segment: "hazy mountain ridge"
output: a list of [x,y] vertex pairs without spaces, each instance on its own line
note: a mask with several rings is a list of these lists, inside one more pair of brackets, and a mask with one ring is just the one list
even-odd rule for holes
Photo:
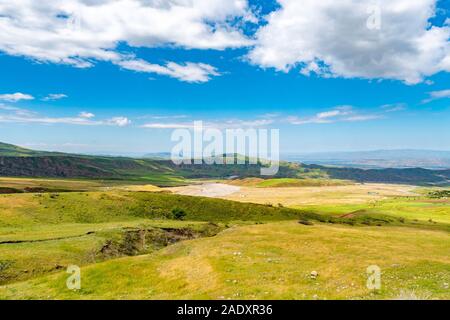
[[404,150],[381,150],[353,152],[328,152],[301,154],[292,153],[284,155],[284,159],[288,161],[300,162],[304,163],[336,166],[364,168],[416,168],[418,167],[430,169],[446,169],[450,168],[450,151],[426,150],[420,150],[406,149]]

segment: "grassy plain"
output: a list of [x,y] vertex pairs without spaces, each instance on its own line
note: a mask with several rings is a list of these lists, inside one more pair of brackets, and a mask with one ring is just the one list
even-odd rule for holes
[[[402,298],[449,299],[448,285],[450,278],[450,257],[448,253],[449,233],[393,227],[388,230],[375,227],[356,228],[352,227],[322,225],[306,226],[290,221],[260,225],[242,226],[229,229],[215,237],[184,242],[168,247],[152,255],[124,258],[88,266],[82,269],[82,289],[78,291],[68,290],[65,285],[67,274],[61,273],[3,287],[0,291],[0,298],[53,299],[253,299],[391,299]],[[376,264],[382,269],[382,288],[378,291],[371,291],[366,286],[367,276],[366,267]],[[318,279],[311,279],[311,271],[318,271]]]
[[[403,185],[339,183],[331,182],[318,185],[298,185],[298,180],[232,182],[238,189],[220,199],[170,194],[184,188],[161,189],[150,185],[118,184],[105,185],[90,181],[27,179],[0,179],[0,187],[21,182],[23,188],[43,184],[47,187],[82,188],[90,191],[5,194],[0,196],[0,299],[283,299],[450,299],[450,207],[448,198],[435,199],[427,196],[429,190]],[[71,264],[80,265],[82,272],[82,288],[78,291],[67,290],[65,269]],[[366,288],[366,267],[377,264],[382,270],[382,289],[374,291]],[[174,219],[174,210],[183,212],[183,220]],[[315,280],[309,275],[316,270],[319,275]]]
[[[158,192],[141,192],[111,189],[100,192],[33,193],[0,195],[0,284],[32,278],[39,275],[60,270],[69,264],[83,265],[130,254],[121,247],[128,245],[126,237],[130,235],[130,230],[135,233],[171,229],[188,229],[194,232],[212,231],[209,221],[215,221],[219,230],[226,224],[243,224],[256,222],[315,218],[317,215],[293,209],[268,207],[261,205],[247,204],[215,199],[190,197]],[[120,248],[112,255],[102,254],[101,250],[109,241],[115,241]],[[184,221],[174,220],[173,210],[180,210],[185,214]],[[173,235],[164,233],[148,240],[159,241]],[[131,254],[148,254],[147,250],[137,250]],[[197,230],[195,226],[205,226],[205,230]],[[131,246],[137,245],[132,240]]]
[[88,191],[101,191],[114,189],[134,191],[158,191],[157,185],[164,182],[167,186],[182,185],[189,183],[189,180],[181,180],[176,178],[156,176],[148,177],[144,176],[136,180],[110,180],[74,179],[67,179],[55,178],[51,179],[43,178],[31,178],[9,177],[0,177],[0,194],[23,193],[61,192]]

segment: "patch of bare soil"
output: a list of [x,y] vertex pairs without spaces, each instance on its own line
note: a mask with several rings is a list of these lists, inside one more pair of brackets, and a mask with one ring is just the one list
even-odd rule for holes
[[170,191],[177,194],[193,196],[200,196],[205,197],[218,198],[228,196],[237,193],[242,189],[238,186],[235,186],[226,184],[218,183],[206,183],[199,185],[193,185],[182,187],[169,188]]

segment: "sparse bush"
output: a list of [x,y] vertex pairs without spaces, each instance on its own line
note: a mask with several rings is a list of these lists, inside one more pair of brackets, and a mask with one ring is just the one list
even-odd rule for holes
[[443,198],[445,199],[450,197],[450,190],[437,190],[439,191],[434,191],[429,193],[428,196],[431,198],[437,199],[441,199]]
[[327,218],[328,217],[318,215],[316,219],[317,220],[320,222],[324,223],[329,222],[331,222],[328,220],[332,220]]
[[1,272],[7,269],[12,265],[13,265],[13,261],[7,260],[0,260],[0,272]]
[[183,209],[178,208],[174,208],[173,210],[172,208],[172,215],[174,219],[179,220],[184,220],[187,214],[186,213]]

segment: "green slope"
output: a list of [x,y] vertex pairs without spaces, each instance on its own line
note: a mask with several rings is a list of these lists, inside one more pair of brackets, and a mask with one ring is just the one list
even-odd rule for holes
[[[93,156],[34,151],[6,144],[0,144],[0,176],[23,177],[88,178],[93,179],[130,180],[153,184],[160,186],[170,186],[182,184],[185,179],[224,179],[234,175],[241,178],[252,177],[260,177],[261,164],[229,164],[223,165],[191,164],[175,165],[171,160],[141,159],[117,157]],[[418,168],[406,169],[377,169],[367,170],[352,168],[338,168],[282,162],[281,161],[279,171],[275,178],[316,179],[338,179],[362,182],[373,182],[398,183],[420,185],[449,185],[450,179],[450,170],[430,170]]]
[[136,219],[173,219],[172,212],[175,208],[185,212],[185,219],[193,221],[217,221],[224,222],[236,220],[255,221],[319,218],[320,216],[304,211],[295,209],[274,207],[262,205],[236,202],[227,200],[177,195],[161,192],[139,192],[110,191],[106,192],[81,192],[42,194],[26,194],[0,195],[0,227],[17,227],[40,224],[79,223],[98,223]]
[[[449,241],[449,208],[444,190],[417,199],[405,197],[387,200],[379,204],[352,205],[308,208],[303,210],[172,194],[163,192],[135,192],[106,189],[100,192],[85,192],[0,195],[0,299],[38,298],[43,299],[119,299],[204,298],[225,299],[229,298],[252,299],[345,299],[393,298],[411,294],[438,299],[448,299],[449,265],[448,247]],[[383,275],[383,289],[375,293],[366,289],[366,267],[374,264],[381,266]],[[68,265],[79,265],[82,269],[82,291],[71,291],[65,286],[68,275],[65,271]],[[311,280],[310,273],[315,269],[320,277]],[[183,220],[178,220],[176,213],[184,212]]]
[[[5,286],[0,288],[0,299],[220,299],[309,299],[313,300],[336,299],[449,299],[448,284],[450,280],[448,248],[449,235],[441,232],[399,228],[391,228],[388,233],[384,228],[359,228],[321,225],[305,226],[290,221],[260,225],[251,225],[232,228],[214,237],[178,243],[153,254],[112,260],[87,266],[81,268],[81,290],[69,290],[65,284],[69,275],[63,270],[59,273]],[[367,288],[367,268],[372,265],[380,266],[382,273],[382,285],[380,290],[374,291]],[[310,275],[313,270],[319,274],[314,280]]]
[[[145,254],[169,244],[182,240],[214,235],[221,230],[236,224],[250,224],[281,220],[310,220],[319,219],[318,215],[301,210],[240,203],[217,199],[200,198],[162,193],[110,191],[104,192],[0,195],[0,285],[28,279],[36,276],[56,272],[69,264],[84,265],[128,255]],[[183,220],[177,219],[176,213],[184,212]],[[141,244],[145,238],[145,248]]]
[[28,149],[13,145],[0,142],[0,156],[19,157],[24,157],[41,155],[42,153],[41,152]]

